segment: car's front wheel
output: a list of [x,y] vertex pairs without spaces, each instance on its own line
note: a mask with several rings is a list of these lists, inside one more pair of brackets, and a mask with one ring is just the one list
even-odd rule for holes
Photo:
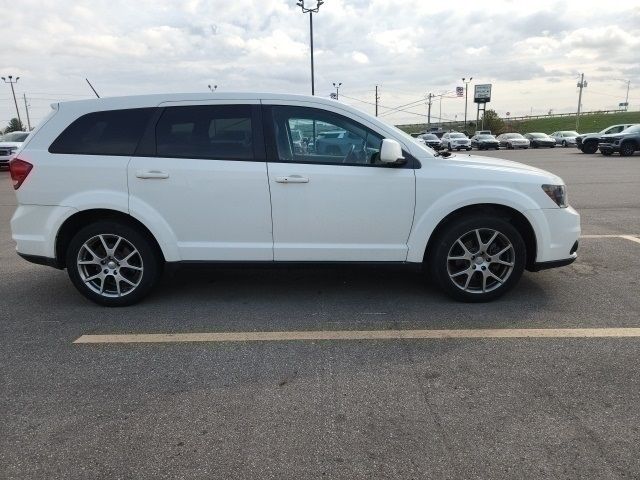
[[620,147],[620,152],[619,152],[621,156],[632,156],[635,151],[635,149],[633,143],[629,141],[625,141],[627,142],[622,143]]
[[561,144],[562,146],[563,147],[567,147],[567,143],[564,139]]
[[458,300],[469,302],[483,302],[492,300],[504,294],[517,283],[523,272],[526,261],[526,248],[522,237],[516,228],[504,219],[491,216],[475,216],[461,219],[449,225],[438,235],[427,259],[431,276],[448,295]]
[[89,225],[78,231],[72,239],[66,253],[66,265],[69,277],[77,289],[86,297],[99,304],[112,307],[130,305],[136,303],[149,293],[159,278],[161,271],[160,255],[150,240],[143,234],[133,227],[116,221],[100,221]]
[[598,145],[596,141],[590,141],[582,144],[582,152],[586,154],[595,154],[598,148]]

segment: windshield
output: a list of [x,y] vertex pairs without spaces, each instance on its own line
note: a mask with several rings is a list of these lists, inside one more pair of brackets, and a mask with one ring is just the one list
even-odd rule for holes
[[579,134],[577,132],[573,131],[563,131],[565,132],[560,132],[565,136],[571,137],[575,136],[578,136]]
[[494,136],[492,135],[484,134],[482,135],[478,135],[477,138],[481,140],[494,140]]
[[24,141],[28,135],[28,132],[10,132],[12,133],[5,134],[1,139],[2,141],[7,142],[24,142]]
[[519,138],[523,138],[522,134],[516,133],[505,134],[504,138],[513,139]]
[[419,137],[425,140],[438,140],[438,137],[434,134],[424,134]]
[[629,127],[621,132],[622,133],[628,134],[631,133],[640,133],[640,125],[636,125]]
[[468,138],[462,133],[451,133],[450,136],[450,138]]
[[542,133],[530,133],[529,135],[534,138],[546,138],[547,136],[546,134]]

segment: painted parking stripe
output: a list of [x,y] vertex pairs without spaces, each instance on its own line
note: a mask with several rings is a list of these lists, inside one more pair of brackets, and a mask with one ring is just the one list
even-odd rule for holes
[[580,239],[589,239],[612,238],[619,238],[627,240],[638,243],[640,243],[639,235],[623,234],[603,234],[601,235],[595,234],[593,235],[581,235]]
[[617,337],[640,337],[640,328],[569,328],[567,329],[477,329],[455,330],[351,330],[297,331],[230,332],[183,333],[165,334],[127,334],[83,335],[73,342],[77,344],[150,343],[220,342],[257,342],[282,341],[362,340],[442,339],[525,338],[594,338]]

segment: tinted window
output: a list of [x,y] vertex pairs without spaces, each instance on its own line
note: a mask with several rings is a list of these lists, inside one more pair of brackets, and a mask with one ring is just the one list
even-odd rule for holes
[[156,134],[157,156],[164,157],[199,158],[211,159],[250,160],[254,159],[253,150],[253,141],[250,105],[207,105],[205,106],[191,106],[169,107],[165,109],[156,127]]
[[100,155],[132,155],[145,128],[155,109],[151,108],[141,108],[139,109],[113,110],[90,113],[80,117],[64,130],[52,144],[48,150],[52,153]]
[[[282,107],[273,107],[273,120],[278,158],[282,161],[302,162],[306,163],[365,164],[376,164],[382,141],[382,137],[365,127],[343,116],[322,110],[303,107]],[[302,140],[297,140],[291,132],[298,131],[302,133]]]

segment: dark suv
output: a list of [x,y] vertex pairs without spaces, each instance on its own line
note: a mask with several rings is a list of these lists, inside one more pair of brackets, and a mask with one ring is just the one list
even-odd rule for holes
[[636,151],[640,150],[640,124],[629,127],[618,134],[605,135],[601,136],[599,140],[598,146],[602,154],[607,156],[618,151],[621,156],[631,156]]
[[583,153],[590,154],[596,153],[600,139],[604,135],[610,135],[619,133],[635,124],[619,124],[608,127],[597,133],[582,134],[576,138],[576,145]]

